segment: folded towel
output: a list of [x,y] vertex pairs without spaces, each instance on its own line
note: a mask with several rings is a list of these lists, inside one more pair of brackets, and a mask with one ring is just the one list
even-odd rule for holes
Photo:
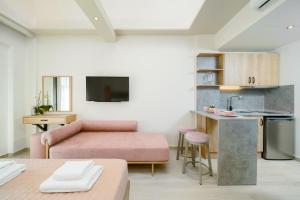
[[65,181],[58,181],[53,178],[53,176],[51,176],[45,181],[40,185],[40,191],[44,193],[68,192],[82,192],[90,190],[97,180],[102,173],[103,169],[103,167],[98,165],[95,165],[92,169],[88,171],[88,172],[81,180]]
[[1,169],[8,166],[15,164],[17,163],[15,161],[7,160],[3,160],[5,161],[0,161],[0,169]]
[[88,160],[90,161],[67,161],[60,167],[54,172],[53,177],[56,180],[64,181],[71,180],[77,180],[82,179],[87,172],[94,166],[94,161],[92,160]]
[[10,165],[4,168],[0,169],[0,186],[6,183],[16,177],[22,172],[24,171],[26,167],[25,164],[13,164],[15,165]]

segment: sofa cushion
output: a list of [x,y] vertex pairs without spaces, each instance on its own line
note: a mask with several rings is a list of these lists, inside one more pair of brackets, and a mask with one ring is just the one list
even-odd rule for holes
[[164,136],[160,134],[152,134],[131,132],[131,134],[126,134],[119,132],[103,132],[100,134],[96,132],[82,132],[50,148],[50,158],[61,159],[61,158],[68,159],[81,159],[104,158],[110,158],[123,159],[128,161],[145,162],[163,161],[167,161],[169,157],[169,151],[167,142]]
[[133,132],[137,131],[137,121],[113,121],[95,120],[82,120],[82,131],[88,131],[107,132]]

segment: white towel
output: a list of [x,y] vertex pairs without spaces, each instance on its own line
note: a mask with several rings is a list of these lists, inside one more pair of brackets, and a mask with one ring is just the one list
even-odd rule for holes
[[16,177],[22,172],[24,171],[26,167],[25,164],[13,164],[15,165],[10,165],[4,168],[0,169],[0,186],[6,183]]
[[11,165],[16,164],[16,162],[12,160],[3,160],[5,161],[0,161],[0,169],[4,168]]
[[48,193],[67,192],[82,192],[90,190],[97,180],[102,173],[103,169],[103,167],[98,165],[95,165],[81,180],[65,181],[58,181],[53,178],[53,176],[51,176],[45,181],[40,185],[40,191],[44,193]]
[[67,161],[60,167],[54,172],[53,177],[56,180],[64,181],[71,180],[77,180],[82,179],[87,172],[91,169],[92,169],[94,165],[94,161],[92,160],[88,160],[90,161]]

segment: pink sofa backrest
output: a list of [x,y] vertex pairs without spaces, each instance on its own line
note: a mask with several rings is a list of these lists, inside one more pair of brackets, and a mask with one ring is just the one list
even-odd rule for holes
[[78,133],[83,131],[112,132],[136,132],[137,130],[137,121],[112,121],[92,120],[80,120],[62,127],[58,127],[54,129],[52,129],[46,132],[42,133],[41,137],[41,141],[45,146],[46,142],[51,146],[56,144]]
[[112,121],[94,120],[83,120],[82,123],[82,127],[81,131],[90,131],[109,132],[136,132],[137,130],[137,121]]

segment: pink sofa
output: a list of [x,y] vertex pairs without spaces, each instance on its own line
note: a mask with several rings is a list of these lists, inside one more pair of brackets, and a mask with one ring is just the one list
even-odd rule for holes
[[37,159],[44,159],[46,157],[45,150],[45,146],[41,144],[41,133],[37,133],[32,135],[31,134],[30,145],[30,158]]
[[47,157],[57,159],[80,159],[103,158],[123,159],[130,163],[147,163],[152,164],[152,170],[154,170],[154,164],[163,163],[167,162],[169,158],[169,151],[168,144],[164,136],[160,134],[150,133],[141,133],[137,132],[137,121],[103,121],[81,120],[65,126],[56,128],[43,133],[41,136],[41,140],[42,144],[46,145],[46,153]]

